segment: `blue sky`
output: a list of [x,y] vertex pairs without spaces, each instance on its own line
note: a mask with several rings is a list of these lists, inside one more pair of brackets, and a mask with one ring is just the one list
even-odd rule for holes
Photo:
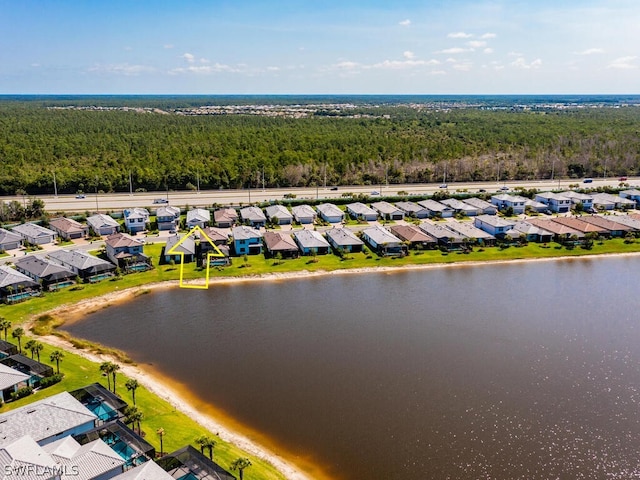
[[146,1],[0,0],[0,93],[103,94],[437,94],[640,93],[640,0],[492,0],[420,0],[334,0],[222,1],[216,0]]

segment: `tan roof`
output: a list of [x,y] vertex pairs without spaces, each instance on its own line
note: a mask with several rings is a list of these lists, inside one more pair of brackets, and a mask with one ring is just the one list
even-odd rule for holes
[[551,219],[555,222],[569,227],[584,233],[589,233],[593,232],[598,233],[604,233],[608,231],[606,229],[593,224],[589,223],[578,218],[568,217],[558,217]]
[[79,232],[83,232],[89,228],[74,220],[69,218],[63,217],[55,218],[49,221],[50,226],[54,227],[59,230],[68,233]]
[[410,225],[394,225],[390,227],[391,232],[402,240],[412,242],[434,242],[436,240],[417,227]]
[[139,246],[143,243],[127,234],[121,233],[116,233],[108,236],[105,241],[106,244],[114,248],[123,247]]

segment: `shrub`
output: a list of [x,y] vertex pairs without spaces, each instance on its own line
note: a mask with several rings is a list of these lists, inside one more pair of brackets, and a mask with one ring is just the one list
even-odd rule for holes
[[40,382],[40,386],[41,388],[45,388],[60,382],[63,378],[65,374],[61,373],[59,374],[55,374],[51,376],[43,378]]
[[30,395],[33,393],[33,387],[29,386],[25,387],[23,387],[14,392],[11,393],[11,398],[12,400],[16,400]]

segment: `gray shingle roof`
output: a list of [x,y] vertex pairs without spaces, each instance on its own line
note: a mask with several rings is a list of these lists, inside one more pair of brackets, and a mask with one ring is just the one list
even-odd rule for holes
[[260,208],[250,206],[252,207],[245,207],[240,210],[240,215],[243,220],[263,222],[266,221],[266,217]]
[[93,267],[105,267],[109,266],[115,268],[114,265],[106,261],[79,250],[70,250],[63,249],[56,251],[49,252],[49,258],[50,258],[65,265],[70,265],[81,270]]
[[23,236],[27,236],[32,238],[45,237],[52,237],[57,236],[56,232],[33,223],[26,223],[24,224],[18,225],[12,228],[12,231],[19,234]]
[[187,223],[198,222],[208,222],[212,219],[210,213],[208,210],[196,208],[188,211],[186,218]]
[[29,379],[30,376],[19,371],[9,367],[3,364],[0,364],[0,390],[3,390],[7,388],[11,387]]
[[27,276],[10,267],[5,265],[0,265],[0,288],[3,288],[20,284],[26,287],[33,287],[39,285]]
[[68,477],[80,480],[90,480],[120,467],[125,463],[124,459],[119,455],[102,440],[100,439],[81,445],[72,436],[68,436],[46,445],[42,448],[54,458],[65,471],[74,473]]
[[254,228],[246,226],[237,226],[232,228],[232,236],[234,240],[247,240],[257,238],[262,238],[262,234]]
[[[192,236],[187,236],[189,237],[183,239],[184,235],[179,235],[175,234],[168,237],[166,242],[165,249],[165,255],[175,254],[179,252],[189,255],[195,255],[196,248],[194,240]],[[180,243],[177,247],[173,247]],[[174,249],[170,254],[169,252],[173,249]]]
[[344,228],[333,228],[325,231],[326,236],[331,238],[334,243],[339,246],[343,246],[364,245],[364,242],[355,235],[351,230]]
[[301,205],[292,207],[292,212],[297,221],[302,218],[315,218],[317,215],[313,208],[308,205]]
[[119,223],[109,215],[101,214],[97,214],[87,218],[87,222],[93,229],[95,231],[101,230],[102,228],[109,227],[120,227]]
[[66,391],[58,394],[24,406],[0,415],[0,445],[4,445],[27,435],[31,437],[38,442],[54,436],[58,433],[80,426],[89,422],[93,423],[97,417],[77,400]]
[[280,220],[287,219],[292,219],[293,217],[287,208],[282,205],[272,205],[265,208],[267,215],[270,219],[276,218]]
[[364,229],[362,233],[368,237],[378,245],[389,244],[399,244],[403,241],[384,228],[379,226],[374,226],[369,228]]
[[70,278],[75,275],[72,271],[58,264],[49,261],[39,256],[31,255],[19,258],[16,262],[16,268],[26,274],[30,274],[38,278],[49,280],[56,280],[60,278]]
[[328,248],[330,247],[329,243],[325,240],[319,232],[312,230],[300,230],[293,233],[299,245],[304,248]]
[[158,464],[153,461],[148,461],[141,465],[140,465],[112,478],[112,480],[174,480],[174,478],[162,469]]

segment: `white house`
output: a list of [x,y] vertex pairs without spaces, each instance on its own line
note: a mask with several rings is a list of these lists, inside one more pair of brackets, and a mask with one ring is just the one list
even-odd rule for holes
[[566,213],[570,211],[572,203],[571,199],[562,195],[551,192],[541,192],[536,194],[535,200],[544,204],[548,206],[551,211],[557,213]]
[[429,212],[429,217],[439,216],[443,218],[452,217],[454,213],[454,209],[450,207],[432,199],[426,199],[428,200],[419,201],[418,204],[424,208]]
[[501,237],[505,235],[507,231],[511,230],[515,224],[515,222],[507,220],[499,216],[485,215],[479,215],[474,220],[474,226],[496,237]]
[[521,214],[525,212],[525,209],[527,198],[506,194],[499,194],[491,196],[491,203],[497,206],[499,210],[507,209],[508,208],[512,208],[515,214]]
[[324,204],[316,205],[316,209],[323,220],[329,223],[341,223],[344,219],[344,212],[334,204],[326,203]]
[[291,224],[293,220],[293,216],[285,206],[276,204],[277,205],[271,205],[265,208],[267,218],[272,222],[276,221],[278,225]]
[[210,225],[211,219],[211,215],[209,211],[205,209],[199,208],[195,208],[188,211],[186,219],[186,225],[189,230],[197,226],[204,228]]
[[34,245],[42,245],[54,242],[57,236],[56,232],[33,223],[27,223],[19,225],[12,228],[13,232],[20,235],[24,241]]
[[298,223],[303,224],[309,224],[314,222],[317,215],[314,209],[310,206],[305,204],[292,207],[292,212],[295,219]]

